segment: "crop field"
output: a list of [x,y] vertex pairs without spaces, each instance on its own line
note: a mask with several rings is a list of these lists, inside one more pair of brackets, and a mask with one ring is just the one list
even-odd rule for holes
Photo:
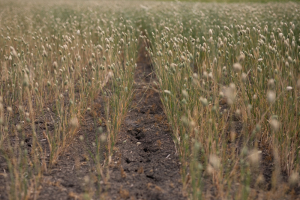
[[170,1],[32,1],[0,1],[0,200],[15,199],[180,199],[300,199],[300,31],[300,4],[296,2],[209,3]]

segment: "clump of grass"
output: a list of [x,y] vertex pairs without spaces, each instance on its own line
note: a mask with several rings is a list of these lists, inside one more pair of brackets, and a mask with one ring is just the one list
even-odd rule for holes
[[99,151],[101,145],[105,145],[108,153],[104,166],[103,159],[98,157],[102,154],[97,150],[97,155],[91,155],[97,166],[97,172],[104,180],[103,173],[104,169],[110,161],[119,128],[131,97],[137,45],[137,39],[140,33],[136,30],[132,9],[123,13],[126,8],[115,4],[96,5],[95,10],[88,7],[92,4],[84,4],[78,11],[77,6],[78,2],[67,2],[63,4],[56,2],[52,3],[40,2],[42,3],[31,2],[31,5],[19,4],[12,3],[8,4],[0,3],[8,10],[3,10],[0,28],[1,35],[0,70],[0,97],[0,143],[1,155],[6,158],[9,170],[7,178],[10,190],[8,194],[11,199],[37,198],[43,174],[57,163],[60,156],[81,130],[81,126],[84,122],[84,113],[94,107],[95,99],[100,96],[105,102],[106,116],[95,115],[95,123],[104,118],[107,133],[99,134],[96,145]]
[[[275,189],[279,186],[288,185],[280,177],[285,173],[289,178],[293,173],[299,174],[298,124],[299,118],[299,103],[298,98],[299,92],[296,87],[299,76],[299,44],[298,15],[290,15],[298,8],[298,4],[276,4],[272,5],[252,4],[248,6],[241,4],[220,5],[214,4],[186,4],[177,2],[167,6],[151,10],[148,14],[152,19],[144,19],[144,28],[151,43],[150,55],[155,66],[161,89],[164,108],[174,132],[174,139],[181,155],[183,184],[186,190],[190,192],[192,199],[205,198],[212,187],[215,197],[240,199],[257,198],[250,195],[250,190],[268,192],[259,186],[264,178],[264,174],[269,173],[272,177],[272,182],[264,182],[264,186],[271,185],[271,194],[278,196],[286,196],[285,191]],[[276,165],[274,169],[268,167],[270,161]],[[260,170],[253,166],[260,166]],[[263,151],[265,156],[260,156]]]

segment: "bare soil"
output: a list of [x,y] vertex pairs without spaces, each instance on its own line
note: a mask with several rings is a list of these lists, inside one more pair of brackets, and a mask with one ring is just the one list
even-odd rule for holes
[[[182,187],[180,172],[180,165],[178,157],[172,137],[172,133],[168,124],[166,115],[164,113],[161,101],[160,96],[153,83],[155,79],[155,75],[151,64],[147,58],[143,50],[140,50],[140,55],[135,74],[134,95],[132,103],[121,129],[116,146],[116,151],[113,158],[113,163],[110,170],[110,184],[109,195],[111,199],[150,199],[148,200],[187,199],[183,196]],[[141,49],[145,48],[142,45]]]

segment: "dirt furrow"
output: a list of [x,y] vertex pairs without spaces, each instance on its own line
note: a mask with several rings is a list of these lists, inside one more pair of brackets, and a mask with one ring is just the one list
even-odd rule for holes
[[168,125],[167,118],[164,113],[159,93],[157,91],[153,82],[156,78],[150,62],[145,53],[145,45],[142,44],[139,51],[139,56],[135,75],[134,94],[132,102],[121,128],[115,148],[115,152],[110,171],[110,187],[109,191],[111,199],[185,199],[182,193],[182,186],[180,172],[180,164],[172,138],[172,133]]

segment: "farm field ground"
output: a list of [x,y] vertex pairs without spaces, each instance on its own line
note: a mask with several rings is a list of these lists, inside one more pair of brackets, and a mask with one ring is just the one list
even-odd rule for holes
[[300,62],[300,4],[296,2],[201,3],[197,2],[123,1],[0,1],[0,199],[192,199],[300,199],[299,173],[300,169]]

